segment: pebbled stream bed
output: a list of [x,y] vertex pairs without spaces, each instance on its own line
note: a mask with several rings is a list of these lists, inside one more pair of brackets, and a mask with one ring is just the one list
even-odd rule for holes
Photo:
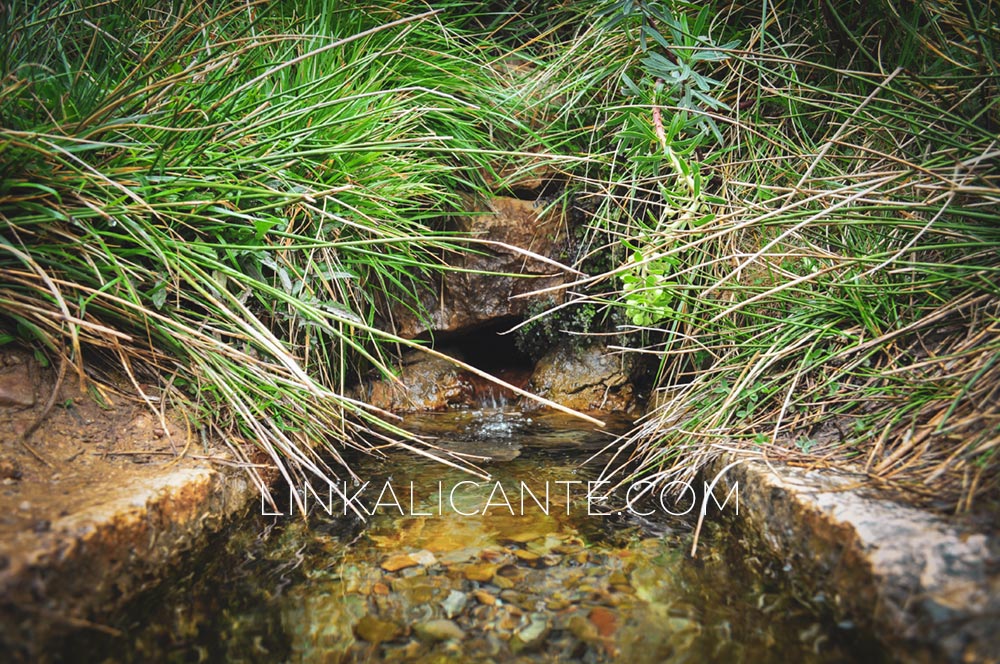
[[633,515],[618,502],[587,501],[587,481],[593,479],[602,464],[578,465],[611,440],[608,433],[581,428],[575,420],[553,415],[533,416],[487,408],[408,417],[407,425],[437,438],[441,447],[465,454],[493,457],[480,463],[489,480],[410,455],[392,454],[387,460],[367,459],[354,469],[369,486],[347,485],[350,504],[376,512],[363,523],[338,495],[307,491],[312,508],[309,519],[260,512],[288,512],[288,507],[258,509],[170,584],[144,598],[109,627],[119,635],[92,630],[81,631],[58,647],[67,660],[109,661],[382,662],[796,662],[889,661],[870,635],[832,617],[825,598],[799,596],[781,562],[755,556],[731,532],[737,516],[731,503],[706,520],[696,560],[690,557],[692,521],[669,514],[687,509],[670,503],[636,502]]

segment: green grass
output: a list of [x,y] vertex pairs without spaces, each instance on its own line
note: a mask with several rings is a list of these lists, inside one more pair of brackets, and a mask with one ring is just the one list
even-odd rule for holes
[[492,133],[517,130],[517,121],[495,116],[491,102],[493,78],[487,58],[476,58],[475,45],[431,10],[358,6],[336,12],[329,3],[268,3],[186,2],[171,7],[155,2],[114,5],[83,3],[14,3],[4,15],[0,145],[0,271],[3,281],[0,316],[17,336],[85,375],[98,355],[125,369],[137,390],[147,377],[165,390],[141,396],[158,409],[162,399],[184,408],[192,421],[229,441],[245,462],[256,445],[290,482],[302,472],[330,476],[348,471],[342,457],[345,444],[364,448],[382,438],[405,439],[406,434],[378,413],[344,396],[347,382],[372,365],[384,371],[399,340],[380,325],[393,301],[416,307],[416,285],[442,266],[442,256],[467,249],[469,241],[443,234],[440,219],[455,211],[460,191],[480,192],[502,150]]
[[459,192],[488,193],[543,169],[566,180],[565,195],[556,201],[586,218],[571,264],[588,274],[568,288],[570,306],[621,335],[621,346],[653,360],[654,409],[622,443],[613,476],[688,477],[725,447],[855,469],[939,509],[965,511],[998,491],[1000,300],[999,24],[989,4],[916,3],[901,15],[894,4],[768,4],[591,1],[546,7],[526,3],[495,11],[463,2],[333,8],[334,4],[183,2],[168,12],[160,3],[13,5],[4,15],[0,112],[1,315],[14,335],[85,372],[90,354],[102,354],[135,373],[162,376],[163,395],[229,440],[255,442],[287,473],[340,473],[344,446],[406,435],[344,394],[348,381],[373,365],[388,373],[397,340],[383,325],[389,305],[418,308],[417,285],[470,242],[444,233],[441,220],[456,210]]
[[[984,7],[978,17],[955,13],[949,5],[924,4],[920,15],[897,17],[891,9],[850,19],[867,31],[843,33],[833,4],[826,20],[789,22],[793,9],[715,4],[711,11],[668,2],[627,8],[620,2],[611,12],[616,30],[632,30],[634,56],[618,90],[607,89],[603,155],[608,166],[588,187],[602,202],[592,221],[595,243],[619,243],[617,267],[574,286],[602,291],[599,301],[611,301],[631,318],[632,347],[660,358],[654,409],[628,438],[612,472],[670,478],[689,475],[725,447],[853,468],[940,509],[964,511],[999,487],[994,450],[1000,439],[996,358],[1000,343],[1000,147],[996,55],[1000,38]],[[927,38],[915,27],[926,20],[943,30]],[[901,49],[886,48],[889,34],[906,42]],[[677,83],[671,72],[688,67]]]

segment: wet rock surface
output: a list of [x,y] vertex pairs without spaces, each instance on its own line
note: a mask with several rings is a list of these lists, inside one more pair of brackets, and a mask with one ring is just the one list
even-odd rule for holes
[[[788,573],[808,594],[826,596],[837,613],[878,635],[902,662],[1000,662],[1000,545],[995,534],[962,528],[935,515],[860,490],[864,476],[761,463],[750,458],[724,474],[722,495],[739,482],[742,507],[736,525],[750,540],[786,562]],[[733,458],[718,460],[710,474],[721,471]]]
[[531,201],[497,195],[483,202],[469,198],[465,206],[470,213],[458,217],[456,231],[464,235],[507,245],[472,245],[480,254],[465,254],[450,263],[461,270],[447,273],[435,283],[426,286],[420,296],[425,312],[423,316],[415,315],[410,309],[398,308],[392,316],[397,334],[405,338],[415,338],[430,331],[439,334],[470,330],[497,320],[520,317],[527,311],[531,298],[514,298],[536,290],[561,284],[572,274],[554,264],[533,258],[530,253],[560,262],[567,259],[568,228],[559,209],[545,209]]
[[[376,407],[396,413],[439,411],[452,407],[477,407],[483,404],[496,404],[513,402],[516,396],[512,390],[473,373],[448,360],[416,351],[409,351],[404,356],[401,369],[398,376],[373,380],[356,389],[354,396]],[[492,370],[498,379],[523,389],[527,383],[530,370],[519,368],[501,368]],[[461,353],[449,351],[456,359],[463,360]]]
[[[533,366],[508,369],[491,369],[500,380],[577,411],[588,413],[636,413],[640,407],[633,381],[634,361],[598,343],[582,344],[568,341],[554,347]],[[539,402],[516,394],[511,390],[472,373],[445,359],[410,350],[405,356],[398,376],[370,381],[357,389],[355,396],[369,404],[393,412],[401,413],[443,410],[450,407],[474,407],[510,403],[527,412],[546,407]],[[460,354],[454,353],[459,360],[464,359]]]
[[[630,412],[636,410],[637,404],[632,381],[633,361],[627,356],[613,352],[601,343],[581,345],[569,341],[559,344],[540,359],[530,377],[528,389],[539,395],[573,409],[588,412]],[[526,401],[522,405],[528,409],[533,405]]]
[[404,358],[399,376],[395,380],[388,378],[377,380],[361,388],[361,398],[374,406],[394,412],[431,411],[442,410],[451,405],[469,404],[473,395],[472,385],[465,372],[456,365],[444,359],[416,352],[410,352]]
[[[456,232],[493,243],[473,246],[479,253],[463,253],[449,262],[455,269],[437,277],[434,283],[418,285],[422,306],[419,313],[412,308],[392,307],[387,325],[403,339],[433,338],[439,351],[465,360],[448,345],[458,339],[471,339],[483,334],[482,345],[501,338],[496,335],[527,316],[535,304],[548,308],[563,302],[564,295],[559,288],[534,297],[528,294],[570,282],[575,273],[559,266],[571,256],[571,227],[562,208],[510,197],[496,196],[484,201],[466,200],[467,213],[458,217]],[[603,344],[575,342],[570,338],[549,350],[536,365],[513,376],[498,375],[505,360],[498,356],[487,359],[487,371],[506,381],[572,409],[585,412],[633,412],[637,406],[632,379],[634,360],[612,353]],[[372,379],[358,389],[359,398],[376,407],[395,412],[439,411],[450,406],[477,406],[482,404],[483,380],[441,359],[409,351],[403,358],[399,377]],[[512,400],[515,395],[495,389],[497,398]],[[538,408],[532,400],[523,400],[522,408]],[[511,353],[500,348],[512,342],[496,343],[498,353]],[[479,368],[480,364],[470,357],[469,362]]]

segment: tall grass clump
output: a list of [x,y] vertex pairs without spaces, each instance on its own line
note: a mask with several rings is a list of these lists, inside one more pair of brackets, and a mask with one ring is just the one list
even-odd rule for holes
[[406,437],[379,413],[345,396],[347,381],[371,365],[384,370],[393,344],[408,343],[383,330],[388,303],[418,306],[415,289],[452,252],[467,250],[467,242],[442,233],[438,219],[455,208],[459,191],[479,191],[501,144],[493,135],[516,128],[518,121],[492,117],[490,66],[438,13],[415,5],[380,6],[192,0],[178,3],[11,2],[0,15],[0,283],[0,321],[8,331],[84,381],[110,362],[127,373],[137,394],[159,412],[169,403],[186,413],[190,428],[178,434],[182,444],[216,434],[229,441],[242,462],[275,465],[289,482],[309,473],[330,478],[344,472],[343,447]]
[[606,2],[592,19],[612,39],[630,38],[627,66],[610,70],[599,129],[606,149],[592,155],[587,188],[600,202],[590,221],[593,236],[618,256],[610,270],[576,284],[578,293],[625,313],[630,334],[627,347],[657,361],[653,410],[625,440],[612,469],[664,481],[690,475],[726,447],[851,468],[939,509],[963,511],[1000,489],[1000,216],[1000,117],[997,22],[990,6],[916,2],[903,15],[888,1],[875,7],[825,2],[819,15],[801,3],[747,5],[719,2],[704,7],[678,2]]
[[[0,320],[82,378],[98,354],[122,366],[151,406],[173,401],[199,423],[234,442],[253,441],[286,475],[342,473],[339,439],[361,445],[404,433],[343,393],[351,377],[373,365],[383,370],[395,344],[411,343],[385,333],[388,305],[418,307],[417,291],[448,255],[475,245],[442,232],[441,218],[456,210],[459,192],[501,191],[533,176],[555,182],[560,196],[539,203],[565,206],[579,224],[569,260],[585,275],[565,289],[555,308],[583,307],[628,352],[651,360],[652,410],[622,442],[609,473],[667,481],[691,475],[726,447],[853,469],[937,508],[964,512],[998,496],[1000,424],[1000,140],[1000,34],[993,4],[935,2],[913,3],[769,3],[597,0],[569,3],[367,5],[189,2],[10,4],[0,18],[0,224]],[[147,376],[161,376],[161,393],[142,393]]]

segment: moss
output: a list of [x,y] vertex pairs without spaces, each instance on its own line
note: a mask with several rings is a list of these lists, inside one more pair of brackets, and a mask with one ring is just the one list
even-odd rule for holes
[[[577,303],[561,308],[530,322],[517,330],[515,340],[516,348],[533,361],[537,361],[559,340],[569,334],[575,347],[581,345],[588,339],[583,335],[601,330],[603,326],[597,307],[591,303]],[[527,318],[530,319],[552,309],[556,304],[551,298],[532,302],[528,309]]]

